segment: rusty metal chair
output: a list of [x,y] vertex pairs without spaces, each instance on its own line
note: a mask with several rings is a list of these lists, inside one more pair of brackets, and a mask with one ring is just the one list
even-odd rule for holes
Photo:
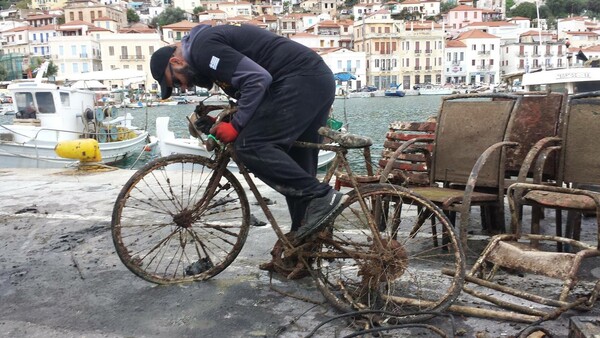
[[[429,185],[428,168],[430,164],[430,158],[429,154],[432,148],[431,142],[434,138],[434,134],[436,125],[435,117],[431,117],[426,121],[397,121],[390,123],[381,157],[378,162],[378,169],[374,170],[369,150],[365,148],[362,153],[366,163],[366,175],[355,175],[355,179],[361,184],[375,183],[379,182],[381,178],[381,173],[390,160],[393,160],[391,170],[387,176],[386,182],[405,185]],[[416,138],[421,139],[425,139],[428,141],[414,143],[408,150],[409,154],[401,154],[393,159],[391,157],[395,150],[403,145],[404,143]],[[336,172],[335,189],[339,190],[342,187],[350,187],[351,183],[347,174],[343,171]]]
[[[466,277],[466,281],[516,297],[529,302],[541,304],[543,307],[525,306],[509,302],[485,292],[478,292],[469,286],[462,288],[467,292],[492,303],[534,318],[549,319],[571,308],[589,310],[594,304],[600,290],[600,279],[592,275],[585,277],[582,268],[586,259],[600,256],[600,193],[572,187],[573,185],[600,184],[600,141],[593,136],[600,134],[600,91],[570,97],[560,138],[550,137],[540,140],[530,151],[525,160],[526,164],[521,169],[520,179],[541,154],[543,158],[553,151],[559,151],[557,182],[553,185],[539,181],[539,176],[534,183],[519,182],[511,185],[507,191],[511,214],[511,222],[514,233],[494,236]],[[590,211],[596,214],[596,227],[592,232],[593,237],[582,240],[568,231],[563,237],[558,230],[556,235],[545,232],[540,227],[539,218],[534,218],[530,231],[526,232],[522,225],[523,221],[518,212],[521,205],[527,205],[580,212]],[[529,288],[536,291],[519,290],[508,285],[501,285],[493,280],[501,268],[556,280],[557,291],[550,288]],[[528,275],[527,280],[540,280]],[[537,167],[537,171],[542,172],[543,168]]]
[[[460,213],[459,230],[463,248],[467,248],[467,230],[469,223],[471,206],[489,206],[497,210],[498,215],[504,215],[504,155],[502,149],[506,146],[516,146],[517,142],[507,142],[507,134],[513,112],[518,105],[519,96],[502,94],[473,94],[444,97],[438,116],[430,171],[430,185],[425,187],[410,187],[412,191],[436,203],[447,213],[452,221],[456,221],[456,213]],[[398,156],[414,143],[428,141],[418,138],[407,142],[395,151],[394,156]],[[392,164],[388,164],[382,174],[382,181],[392,169]]]
[[[555,185],[541,184],[537,178],[533,183],[522,183],[523,172],[520,175],[519,182],[510,187],[517,206],[528,205],[560,210],[566,210],[572,213],[579,213],[588,212],[599,217],[597,203],[600,193],[578,187],[600,184],[600,143],[593,137],[600,132],[600,92],[592,92],[572,96],[569,101],[561,138],[545,138],[530,152],[527,167],[537,157],[546,156],[552,152],[559,152],[559,161],[558,176]],[[578,224],[568,223],[564,236],[579,240]],[[531,233],[540,234],[540,213],[532,213],[531,226]],[[518,233],[517,229],[521,229],[521,219],[517,217],[512,219],[513,232]],[[559,223],[556,228],[556,235],[561,237],[562,231]],[[563,249],[558,244],[558,250]]]

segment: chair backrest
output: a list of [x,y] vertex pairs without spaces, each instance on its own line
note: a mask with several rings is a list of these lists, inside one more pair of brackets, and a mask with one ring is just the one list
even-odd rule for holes
[[[419,185],[429,185],[429,170],[431,154],[433,150],[433,142],[415,142],[403,153],[399,155],[392,165],[391,177],[389,181],[396,184]],[[417,138],[419,139],[434,140],[436,125],[436,118],[434,117],[422,122],[416,122],[398,121],[390,123],[388,132],[387,132],[381,159],[379,161],[379,166],[382,170],[387,165],[393,152],[406,142]]]
[[[536,142],[545,137],[558,136],[560,135],[559,127],[564,117],[567,99],[567,93],[524,93],[523,96],[515,110],[507,131],[509,141],[519,142],[520,146],[516,148],[510,148],[506,150],[506,171],[509,176],[517,176],[524,160],[528,152]],[[557,163],[556,158],[549,158],[544,167],[544,173],[548,179],[556,179],[557,173]]]
[[569,100],[563,133],[563,138],[560,164],[563,182],[577,183],[600,184],[600,92],[593,92],[591,93],[581,94],[572,96]]
[[[460,95],[445,97],[442,102],[438,117],[432,166],[433,179],[448,184],[465,185],[473,167],[480,155],[489,147],[494,144],[505,140],[507,127],[516,102],[519,98],[512,95],[496,94]],[[499,187],[499,181],[501,152],[497,150],[488,160],[479,174],[477,185],[484,187]]]

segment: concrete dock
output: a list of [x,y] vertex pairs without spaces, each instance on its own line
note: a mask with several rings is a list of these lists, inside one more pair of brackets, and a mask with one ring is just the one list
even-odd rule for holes
[[[134,172],[127,170],[90,171],[84,172],[73,169],[0,169],[0,337],[304,337],[320,323],[338,314],[324,300],[311,279],[289,281],[275,275],[271,281],[268,273],[257,268],[259,264],[270,260],[269,253],[276,237],[270,226],[252,227],[245,247],[234,263],[222,273],[208,281],[175,286],[158,286],[144,281],[133,274],[120,262],[113,245],[110,230],[112,208],[119,190]],[[527,324],[498,321],[455,315],[456,333],[468,337],[511,337],[524,328]],[[554,320],[541,325],[556,337],[567,337],[570,316],[598,316],[598,309],[587,312],[569,312]],[[285,228],[290,225],[284,198],[266,186],[259,185],[260,192],[276,203],[270,207]],[[336,320],[318,329],[316,337],[344,336],[354,332],[344,320]],[[451,337],[449,321],[445,318],[439,318],[429,323],[445,330]],[[252,197],[248,195],[254,216],[267,221]],[[390,336],[413,336],[407,331],[391,331]],[[431,331],[418,331],[424,337]]]

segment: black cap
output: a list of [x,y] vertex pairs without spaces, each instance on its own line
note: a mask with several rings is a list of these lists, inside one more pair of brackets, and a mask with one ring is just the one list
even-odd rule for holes
[[168,65],[169,61],[176,49],[174,46],[165,46],[155,51],[152,55],[150,63],[151,71],[152,75],[155,80],[159,82],[161,89],[161,99],[165,99],[170,97],[172,93],[172,87],[167,86],[165,79],[165,72]]

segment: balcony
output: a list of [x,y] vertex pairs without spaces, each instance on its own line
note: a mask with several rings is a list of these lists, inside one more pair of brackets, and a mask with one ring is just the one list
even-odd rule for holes
[[414,70],[419,71],[420,71],[422,67],[420,66],[416,66],[415,65]]
[[120,55],[120,59],[123,60],[145,60],[145,56],[143,55]]
[[478,51],[478,55],[490,55],[490,51]]
[[460,61],[456,60],[453,60],[452,62],[452,66],[458,66],[460,65]]
[[425,66],[425,70],[428,72],[431,72],[432,68],[432,66]]
[[415,54],[420,54],[421,52],[421,50],[415,50]]
[[425,52],[427,54],[431,54],[432,52],[432,50],[430,49],[426,49]]
[[491,69],[491,66],[489,65],[479,65],[478,67],[477,65],[477,70],[487,70]]

